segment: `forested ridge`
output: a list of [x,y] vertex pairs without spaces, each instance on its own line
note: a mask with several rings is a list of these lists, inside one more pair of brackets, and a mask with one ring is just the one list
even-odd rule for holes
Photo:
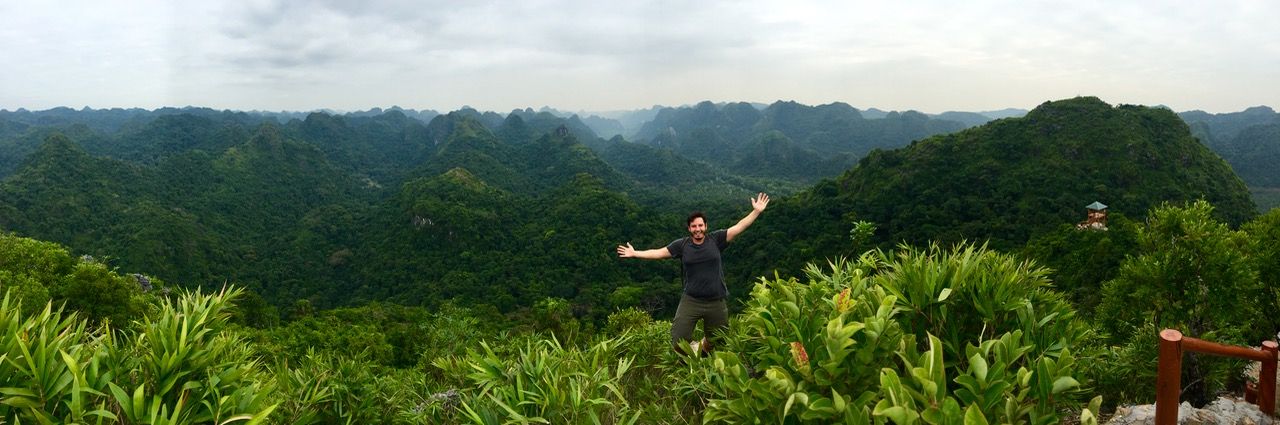
[[[922,139],[902,149],[874,152],[838,178],[824,181],[782,202],[754,232],[766,234],[745,242],[747,253],[768,253],[771,265],[791,271],[818,256],[853,255],[869,247],[893,248],[896,244],[983,242],[1002,250],[1013,250],[1063,224],[1082,220],[1085,206],[1097,200],[1111,206],[1111,212],[1138,218],[1162,202],[1185,202],[1203,198],[1214,204],[1219,218],[1236,225],[1256,215],[1248,190],[1224,162],[1190,136],[1185,125],[1167,110],[1123,105],[1112,107],[1095,98],[1080,98],[1044,103],[1023,117],[1005,119],[959,132]],[[860,220],[876,224],[877,230],[858,246],[849,243],[849,234]]]
[[687,157],[725,164],[726,168],[740,174],[781,178],[808,183],[833,175],[853,165],[855,161],[875,149],[893,149],[927,136],[960,130],[966,126],[960,122],[936,119],[915,111],[891,112],[878,119],[865,119],[859,110],[843,103],[812,106],[791,102],[778,101],[762,109],[746,103],[731,103],[720,105],[705,101],[689,108],[664,109],[637,131],[636,138],[654,146],[665,147]]
[[[1131,384],[1154,374],[1154,331],[1168,326],[1228,343],[1255,344],[1280,328],[1275,318],[1280,217],[1275,210],[1259,216],[1247,186],[1190,122],[1167,110],[1078,98],[1044,103],[1024,116],[969,127],[911,112],[864,119],[849,105],[725,104],[661,110],[632,143],[623,137],[599,138],[582,119],[523,109],[503,115],[467,109],[426,117],[395,109],[375,114],[260,115],[202,110],[177,114],[118,109],[90,123],[74,111],[56,111],[48,121],[0,116],[0,286],[8,294],[0,307],[9,358],[34,360],[0,364],[0,414],[15,420],[206,423],[229,421],[407,423],[668,423],[765,421],[795,423],[1058,422],[1067,416],[1088,424],[1117,403],[1149,400],[1153,393]],[[735,323],[725,345],[707,358],[677,358],[666,333],[680,290],[675,262],[621,261],[613,251],[619,242],[657,248],[682,235],[687,211],[706,208],[713,228],[726,228],[749,210],[748,196],[762,190],[778,196],[774,204],[725,254]],[[1237,363],[1207,360],[1186,371],[1193,401],[1239,385]],[[1075,229],[1093,200],[1112,206],[1108,231]],[[198,338],[174,340],[181,330],[200,332]]]
[[1191,126],[1193,134],[1227,161],[1250,188],[1261,209],[1265,211],[1280,205],[1280,175],[1275,164],[1280,163],[1280,115],[1269,107],[1259,106],[1234,113],[1212,114],[1201,111],[1182,112],[1178,115]]
[[[42,128],[5,140],[11,146],[25,146],[32,134],[49,134],[0,185],[3,228],[110,258],[115,266],[151,273],[178,283],[233,281],[285,308],[301,300],[320,307],[386,300],[429,305],[460,297],[509,312],[549,296],[578,299],[607,313],[608,298],[655,305],[649,286],[669,288],[662,265],[619,269],[607,249],[620,240],[664,233],[683,211],[708,205],[728,210],[727,199],[744,199],[756,191],[795,187],[790,183],[731,175],[717,167],[619,139],[599,140],[580,121],[520,110],[505,117],[463,109],[423,123],[396,111],[374,116],[341,117],[317,112],[281,125],[268,120],[246,124],[240,116],[160,115],[144,126],[115,134],[65,132],[56,134]],[[590,136],[599,153],[579,141]],[[520,292],[508,291],[513,282],[523,282]]]

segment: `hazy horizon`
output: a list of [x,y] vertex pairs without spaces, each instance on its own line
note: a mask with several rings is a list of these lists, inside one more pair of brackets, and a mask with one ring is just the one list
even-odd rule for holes
[[1008,1],[883,3],[877,2],[800,2],[781,7],[762,1],[737,2],[612,4],[572,0],[513,3],[381,1],[359,4],[337,1],[266,0],[222,2],[93,2],[0,4],[0,36],[7,41],[0,58],[7,74],[0,81],[0,109],[201,107],[250,111],[356,111],[388,107],[446,112],[469,106],[486,112],[548,106],[566,112],[605,112],[697,104],[702,101],[770,103],[783,99],[811,105],[843,102],[860,109],[932,112],[1031,109],[1044,101],[1094,95],[1111,104],[1164,105],[1176,111],[1237,112],[1253,106],[1275,105],[1280,97],[1280,33],[1269,29],[1280,16],[1280,3],[1243,0],[1207,3],[1128,2],[1121,4],[1091,1],[1060,5]]
[[[519,107],[508,110],[493,110],[476,108],[469,105],[463,105],[455,108],[442,110],[426,108],[412,108],[399,105],[376,105],[361,109],[343,109],[321,108],[290,110],[285,109],[277,110],[234,108],[215,108],[198,105],[168,105],[151,108],[146,108],[131,106],[94,107],[87,105],[78,106],[60,105],[47,108],[35,109],[22,107],[14,108],[0,108],[0,111],[13,112],[24,110],[31,112],[43,112],[60,108],[64,108],[80,111],[86,108],[93,110],[130,109],[140,109],[152,111],[168,108],[178,109],[193,108],[205,108],[213,110],[253,113],[298,113],[325,112],[340,114],[368,112],[376,109],[387,111],[397,108],[410,111],[446,113],[469,108],[481,112],[507,113],[517,110],[531,110],[538,112],[549,110],[564,114],[617,114],[648,110],[655,108],[693,108],[702,101],[690,104],[670,105],[653,105],[628,109],[602,110],[568,110],[549,105]],[[1028,111],[1034,108],[1017,108],[1013,107],[978,111],[922,111],[917,108],[897,109],[886,109],[873,106],[865,107],[849,105],[861,111],[902,112],[912,111],[935,115],[947,112],[995,113],[1015,110]],[[711,102],[718,105],[733,103],[750,103],[759,107],[767,107],[777,102],[788,102],[789,100],[780,99],[770,102],[751,102],[735,101]],[[807,106],[819,106],[834,103],[849,103],[836,101],[823,104],[810,104],[800,103]]]

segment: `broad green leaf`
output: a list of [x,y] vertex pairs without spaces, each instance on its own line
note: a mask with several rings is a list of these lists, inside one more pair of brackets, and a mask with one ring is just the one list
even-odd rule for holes
[[0,401],[1,404],[12,406],[19,408],[24,408],[35,409],[41,406],[39,402],[33,398],[21,397],[8,397]]
[[1080,425],[1097,425],[1097,419],[1091,411],[1087,409],[1081,410],[1080,419]]
[[930,407],[921,412],[921,419],[927,423],[937,425],[945,423],[945,419],[942,411],[936,407]]
[[978,354],[974,354],[969,360],[970,371],[980,384],[985,384],[988,371],[988,365],[984,357]]
[[36,397],[36,393],[32,390],[28,388],[7,387],[5,388],[0,388],[0,394],[15,396]]
[[1078,387],[1079,383],[1073,378],[1069,376],[1058,377],[1053,384],[1051,394],[1057,394]]
[[964,413],[959,404],[955,399],[949,398],[942,403],[942,411],[944,418],[946,418],[947,423],[957,423],[961,421]]
[[970,405],[966,410],[964,418],[964,425],[988,425],[988,421],[976,405]]
[[895,423],[901,425],[905,425],[913,423],[918,416],[914,411],[911,411],[901,406],[897,406],[889,407],[888,401],[882,399],[876,406],[873,411],[873,415],[887,417]]

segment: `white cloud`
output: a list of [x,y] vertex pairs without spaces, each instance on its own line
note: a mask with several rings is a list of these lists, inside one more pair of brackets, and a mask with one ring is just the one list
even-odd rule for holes
[[133,106],[196,105],[241,109],[348,109],[395,105],[449,110],[465,104],[501,111],[524,106],[550,105],[565,109],[614,109],[715,100],[845,102],[858,106],[930,111],[1030,107],[1043,101],[1080,94],[1097,95],[1112,103],[1165,103],[1178,109],[1235,110],[1280,99],[1280,86],[1272,82],[1280,69],[1280,34],[1270,28],[1280,15],[1280,4],[1268,1],[1194,2],[1133,2],[945,1],[885,2],[806,1],[785,4],[764,1],[660,2],[597,2],[573,0],[510,2],[256,0],[225,2],[74,2],[70,5],[0,4],[0,63],[7,71],[0,83],[0,108],[70,106]]

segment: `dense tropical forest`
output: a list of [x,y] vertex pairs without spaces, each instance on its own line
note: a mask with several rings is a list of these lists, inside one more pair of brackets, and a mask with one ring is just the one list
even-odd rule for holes
[[[503,115],[466,108],[446,113],[395,108],[346,114],[233,112],[204,109],[0,111],[0,327],[0,415],[16,423],[889,423],[1089,423],[1118,405],[1152,400],[1157,330],[1167,328],[1227,344],[1254,345],[1280,331],[1280,229],[1277,114],[1266,107],[1215,115],[1105,102],[1086,97],[1044,103],[1022,115],[864,111],[845,105],[711,103],[646,110],[616,119],[523,109]],[[749,196],[768,191],[777,200],[727,251],[725,265],[733,315],[723,346],[706,356],[684,356],[671,349],[668,330],[681,291],[678,263],[618,260],[613,249],[622,242],[656,248],[684,235],[684,215],[704,209],[713,228],[725,228],[750,211]],[[1198,405],[1242,385],[1240,362],[1192,356],[1184,370],[1184,396]],[[1077,226],[1095,200],[1110,206],[1106,226]]]

